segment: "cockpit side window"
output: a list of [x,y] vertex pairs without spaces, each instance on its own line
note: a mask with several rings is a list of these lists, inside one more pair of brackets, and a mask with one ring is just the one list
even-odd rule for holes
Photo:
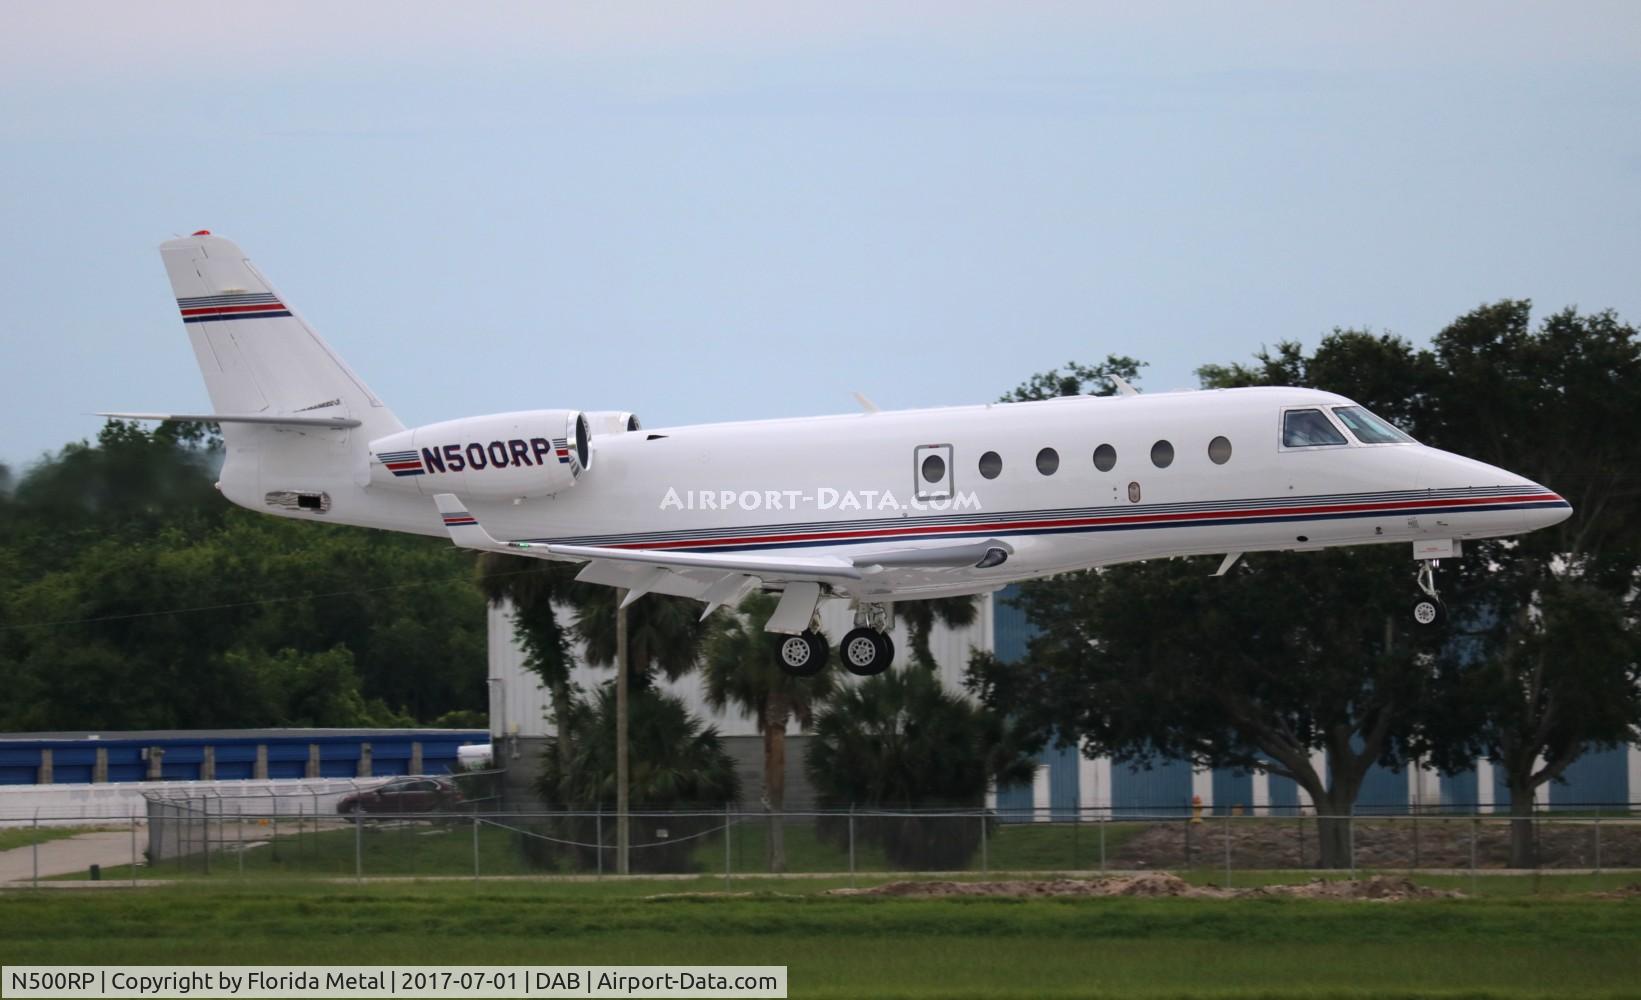
[[1360,442],[1368,444],[1412,443],[1413,439],[1397,427],[1359,406],[1333,407],[1335,415]]
[[1284,412],[1283,427],[1283,447],[1296,448],[1347,445],[1347,441],[1320,409],[1297,409]]

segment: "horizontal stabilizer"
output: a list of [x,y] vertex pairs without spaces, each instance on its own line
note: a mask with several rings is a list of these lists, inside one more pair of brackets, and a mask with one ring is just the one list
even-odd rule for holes
[[310,417],[264,414],[206,414],[99,412],[97,416],[123,419],[153,421],[181,421],[223,423],[256,424],[278,426],[311,427],[338,429],[347,429],[361,426],[361,420],[338,417]]

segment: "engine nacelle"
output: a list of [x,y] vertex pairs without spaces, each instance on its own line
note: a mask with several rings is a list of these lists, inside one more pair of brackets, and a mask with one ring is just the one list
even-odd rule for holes
[[589,426],[585,415],[575,410],[539,410],[490,415],[443,422],[407,430],[370,442],[370,485],[425,494],[452,493],[464,498],[511,499],[544,497],[570,487],[589,465]]
[[640,430],[641,426],[638,415],[625,411],[588,411],[585,415],[592,433],[600,436],[616,434]]

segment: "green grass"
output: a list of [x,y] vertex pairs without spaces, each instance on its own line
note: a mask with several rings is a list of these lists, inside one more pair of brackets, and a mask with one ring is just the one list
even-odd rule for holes
[[219,882],[139,890],[9,892],[0,895],[0,952],[9,964],[562,964],[772,964],[789,966],[790,996],[1035,996],[1366,997],[1371,996],[1632,997],[1641,978],[1641,906],[1629,902],[1565,898],[1459,900],[1384,904],[1296,900],[839,898],[817,895],[825,880],[758,881],[754,897],[645,899],[654,892],[721,888],[721,878],[685,882],[336,884]]
[[0,851],[26,847],[58,840],[71,838],[96,828],[54,826],[50,827],[0,828]]
[[[445,824],[366,823],[358,830],[348,827],[304,831],[282,830],[278,837],[240,849],[239,830],[231,823],[219,834],[213,826],[212,837],[220,836],[227,847],[198,852],[138,870],[138,878],[167,879],[223,879],[294,877],[350,877],[356,874],[356,853],[362,858],[364,874],[372,876],[470,876],[474,874],[474,830],[465,820]],[[516,833],[487,823],[478,829],[479,872],[486,875],[545,874],[522,856]],[[104,880],[130,880],[132,874],[129,865],[102,869]],[[270,836],[271,830],[248,827],[243,836],[250,841]],[[78,880],[85,876],[75,872],[58,880]]]
[[[271,827],[247,825],[243,833],[232,823],[210,834],[227,846],[209,851],[209,865],[200,851],[140,871],[139,877],[182,878],[294,875],[326,877],[355,875],[355,847],[361,852],[365,875],[473,875],[474,866],[473,830],[465,819],[447,825],[367,823],[356,833],[351,827],[297,830],[290,824],[273,837]],[[1096,825],[1004,824],[989,833],[984,859],[978,852],[969,860],[967,871],[1070,871],[1099,869],[1101,831]],[[790,823],[784,831],[788,873],[842,873],[851,870],[847,840],[839,844],[819,837],[810,823]],[[488,821],[479,826],[479,871],[486,876],[575,872],[568,859],[545,871],[522,855],[519,833]],[[754,818],[731,827],[729,862],[733,874],[767,874],[767,823]],[[725,867],[724,837],[720,831],[703,836],[689,858],[690,872],[721,875]],[[853,870],[864,873],[887,872],[892,868],[880,846],[858,841]],[[1144,827],[1136,824],[1106,824],[1105,851],[1111,852]],[[129,865],[103,869],[104,879],[131,879]],[[239,838],[271,841],[267,844],[238,850]],[[604,860],[613,870],[613,851]],[[82,879],[78,873],[57,878]]]

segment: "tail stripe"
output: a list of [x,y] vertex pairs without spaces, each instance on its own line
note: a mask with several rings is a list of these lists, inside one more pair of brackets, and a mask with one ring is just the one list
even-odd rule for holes
[[285,317],[292,315],[272,293],[235,293],[224,295],[179,298],[177,302],[185,323],[193,323],[228,320]]

